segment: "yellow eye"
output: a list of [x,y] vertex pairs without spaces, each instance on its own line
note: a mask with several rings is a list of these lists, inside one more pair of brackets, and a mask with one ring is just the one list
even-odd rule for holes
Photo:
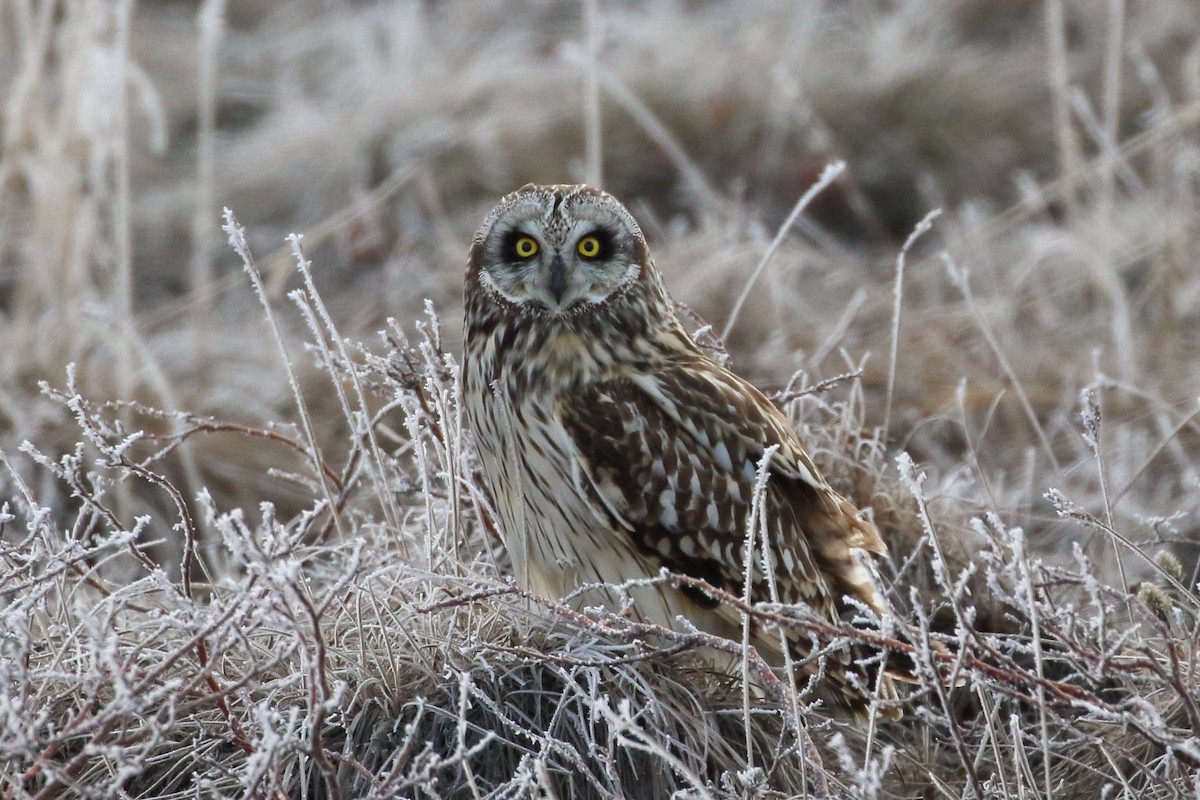
[[523,236],[517,239],[514,249],[517,256],[524,259],[532,258],[537,252],[539,248],[536,240],[528,236]]
[[581,239],[577,245],[577,250],[580,255],[585,258],[595,258],[599,256],[601,251],[601,242],[595,235],[589,235]]

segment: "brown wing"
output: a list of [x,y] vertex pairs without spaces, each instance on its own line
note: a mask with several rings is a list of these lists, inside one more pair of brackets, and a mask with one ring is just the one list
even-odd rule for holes
[[[739,595],[744,584],[742,552],[758,466],[767,447],[777,444],[764,500],[779,597],[783,603],[803,603],[832,620],[839,619],[843,595],[854,595],[879,610],[879,597],[868,573],[856,562],[850,549],[859,547],[881,555],[886,549],[872,526],[821,479],[783,415],[756,389],[711,361],[699,358],[566,393],[555,408],[578,449],[581,469],[618,524],[644,553],[654,556],[671,571],[698,577]],[[770,600],[769,587],[756,569],[753,600]]]

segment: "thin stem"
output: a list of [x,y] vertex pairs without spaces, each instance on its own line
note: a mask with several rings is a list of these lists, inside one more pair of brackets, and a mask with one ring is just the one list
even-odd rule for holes
[[746,282],[734,305],[720,338],[726,340],[737,321],[743,306],[753,287],[787,234],[795,224],[803,212],[816,196],[836,180],[845,171],[846,163],[838,161],[826,166],[815,184],[808,189],[795,204]]
[[920,220],[905,242],[897,256],[896,276],[893,292],[893,312],[891,324],[891,340],[889,354],[889,363],[884,418],[880,440],[886,444],[889,429],[895,383],[902,304],[903,282],[907,253],[920,237],[930,230],[933,221],[942,214],[941,209],[933,209]]

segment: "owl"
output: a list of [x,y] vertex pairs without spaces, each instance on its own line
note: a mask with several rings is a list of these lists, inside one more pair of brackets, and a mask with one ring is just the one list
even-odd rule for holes
[[[760,500],[773,575],[763,574],[763,561],[756,558],[750,600],[800,605],[833,624],[854,615],[854,600],[883,613],[880,591],[854,551],[883,556],[887,550],[875,527],[824,481],[786,417],[756,388],[709,357],[691,338],[676,315],[636,220],[614,197],[587,185],[528,185],[504,197],[479,227],[471,249],[465,279],[464,407],[518,583],[551,599],[572,594],[578,607],[622,602],[639,619],[678,630],[680,616],[703,631],[740,641],[742,614],[699,589],[645,581],[666,569],[741,595],[746,582],[744,550],[760,465],[771,447],[765,491]],[[877,675],[848,680],[857,661],[846,651],[827,657],[818,691],[838,705],[860,713],[868,699],[856,684],[874,686]],[[771,664],[783,663],[780,633],[754,627],[752,642]],[[811,655],[811,640],[797,633],[787,646],[800,664]],[[896,697],[890,675],[878,680],[882,697]]]

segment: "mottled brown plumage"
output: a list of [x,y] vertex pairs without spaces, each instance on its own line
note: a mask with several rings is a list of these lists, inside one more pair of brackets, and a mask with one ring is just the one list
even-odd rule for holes
[[[763,500],[777,597],[759,566],[753,577],[752,600],[803,605],[822,618],[836,623],[853,615],[848,596],[882,613],[883,605],[870,573],[855,559],[855,549],[882,556],[887,551],[874,526],[822,479],[784,415],[755,388],[708,357],[685,332],[670,303],[637,223],[614,198],[588,186],[527,186],[503,198],[478,229],[466,273],[466,347],[463,372],[465,408],[518,581],[529,589],[559,598],[589,583],[615,584],[659,574],[660,568],[702,579],[740,596],[745,579],[742,553],[758,468],[768,447],[775,447]],[[740,639],[741,615],[698,591],[684,591],[661,584],[632,588],[633,612],[645,620],[678,628],[677,615],[716,635]],[[843,651],[826,673],[825,695],[850,708],[862,708],[866,699],[845,680],[851,656]],[[782,656],[778,633],[756,630],[754,644],[775,664]],[[597,587],[578,596],[580,604],[612,603],[616,592]],[[790,646],[797,658],[808,654],[809,640],[797,636]],[[890,678],[883,678],[884,695],[894,696]]]

